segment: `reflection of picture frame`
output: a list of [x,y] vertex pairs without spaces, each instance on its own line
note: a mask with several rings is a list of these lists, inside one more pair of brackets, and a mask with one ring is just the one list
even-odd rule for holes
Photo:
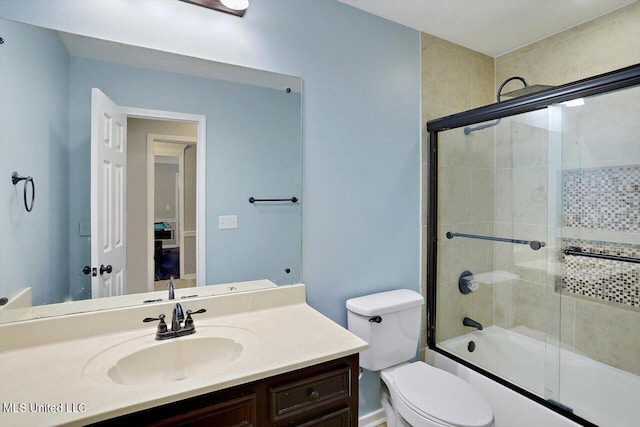
[[155,231],[159,231],[161,229],[157,226],[160,224],[164,224],[163,231],[167,231],[169,232],[166,236],[165,233],[157,233],[155,234],[162,238],[155,240],[162,240],[163,244],[163,248],[174,248],[179,246],[179,238],[177,230],[177,221],[173,219],[169,220],[156,220],[155,223],[156,226]]
[[245,15],[246,9],[242,10],[237,10],[229,8],[224,5],[218,0],[180,0],[182,1],[196,5],[211,9],[241,17]]

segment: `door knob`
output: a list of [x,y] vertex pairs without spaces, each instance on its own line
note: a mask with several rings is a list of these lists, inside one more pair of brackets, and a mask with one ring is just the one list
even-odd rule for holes
[[101,265],[100,268],[100,275],[103,275],[105,272],[109,274],[113,271],[111,270],[113,270],[111,265],[107,265],[106,267],[103,265]]

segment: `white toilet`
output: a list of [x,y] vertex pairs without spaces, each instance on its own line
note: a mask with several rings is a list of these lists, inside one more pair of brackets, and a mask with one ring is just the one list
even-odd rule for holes
[[369,349],[360,353],[360,366],[365,370],[378,371],[385,386],[382,391],[381,402],[386,414],[388,427],[406,426],[419,427],[491,427],[494,422],[492,408],[484,397],[469,384],[456,376],[422,362],[407,363],[416,356],[424,298],[419,294],[407,288],[349,299],[346,303],[348,314],[348,329],[369,343]]

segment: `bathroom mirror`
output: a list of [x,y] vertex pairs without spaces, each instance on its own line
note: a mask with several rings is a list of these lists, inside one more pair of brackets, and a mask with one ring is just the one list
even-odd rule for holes
[[[167,283],[170,276],[185,297],[301,282],[301,150],[301,78],[294,77],[55,31],[0,18],[0,197],[0,296],[9,300],[0,310],[0,322],[18,320],[7,312],[31,306],[29,318],[167,300]],[[100,146],[122,147],[122,164],[96,155]],[[110,248],[122,248],[121,261],[96,256]],[[117,106],[119,113],[99,109],[104,103]],[[13,173],[32,179],[12,182]],[[208,286],[244,282],[235,286]],[[112,180],[98,181],[108,175]]]

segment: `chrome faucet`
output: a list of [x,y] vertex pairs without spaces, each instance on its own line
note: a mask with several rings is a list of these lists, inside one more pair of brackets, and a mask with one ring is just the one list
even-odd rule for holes
[[468,317],[464,317],[463,322],[462,322],[464,326],[467,326],[476,328],[478,330],[483,330],[483,326],[478,322]]

